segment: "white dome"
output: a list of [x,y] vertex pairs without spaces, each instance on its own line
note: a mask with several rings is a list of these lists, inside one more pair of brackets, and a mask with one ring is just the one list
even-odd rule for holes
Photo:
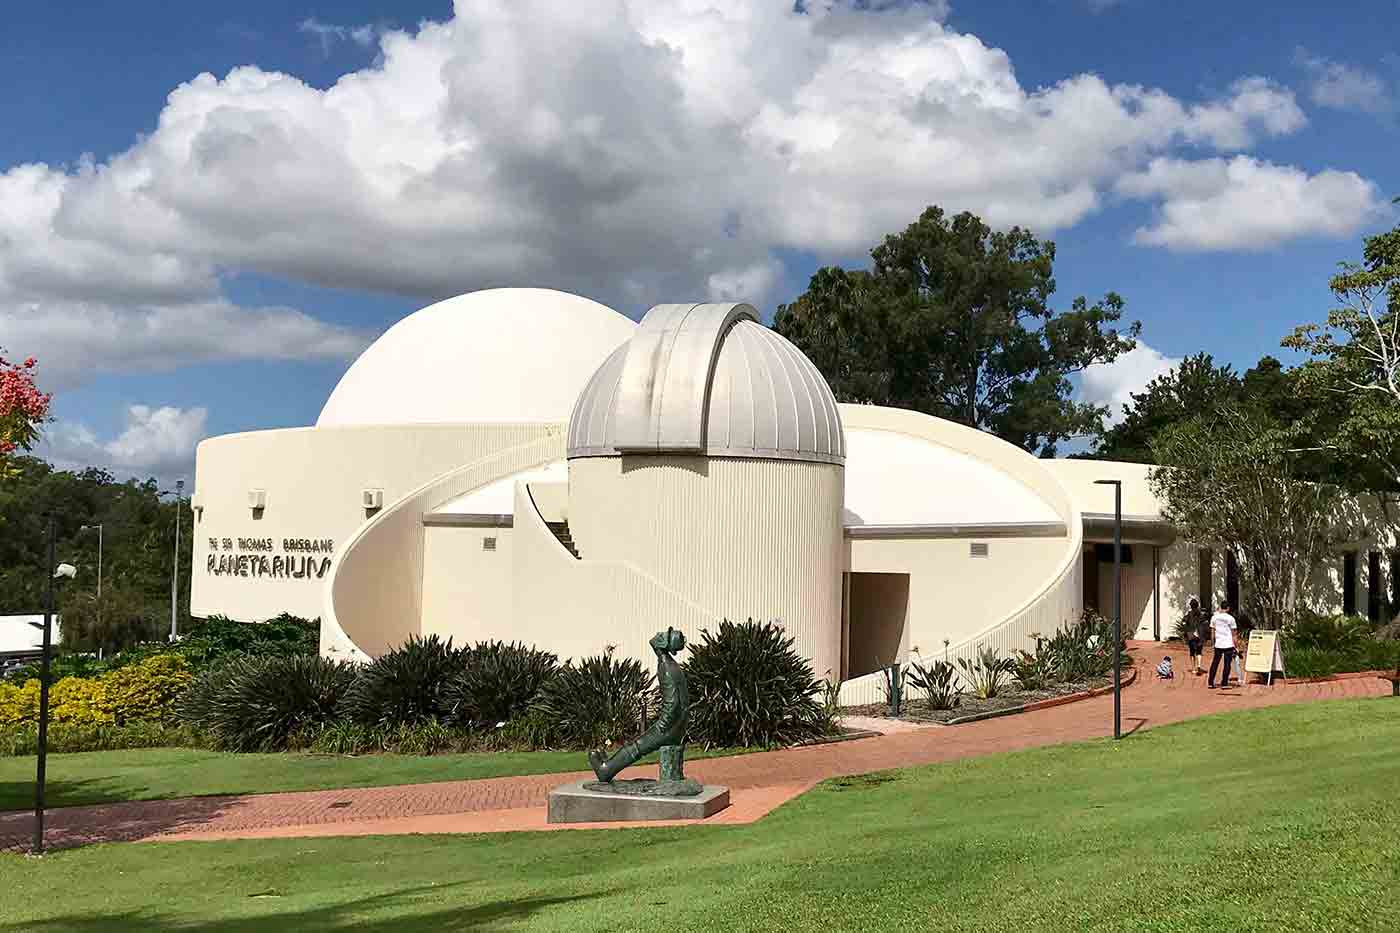
[[622,314],[587,298],[548,289],[510,288],[478,291],[451,298],[420,310],[394,324],[351,365],[323,406],[317,427],[417,423],[566,423],[578,395],[602,361],[633,334],[636,324]]

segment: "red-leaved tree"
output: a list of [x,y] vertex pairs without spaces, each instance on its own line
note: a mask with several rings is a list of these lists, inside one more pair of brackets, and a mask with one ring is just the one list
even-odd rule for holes
[[20,363],[12,363],[0,354],[0,477],[8,471],[8,459],[16,451],[28,451],[38,439],[39,426],[47,419],[52,395],[40,391],[33,377],[33,371],[36,361],[31,357]]

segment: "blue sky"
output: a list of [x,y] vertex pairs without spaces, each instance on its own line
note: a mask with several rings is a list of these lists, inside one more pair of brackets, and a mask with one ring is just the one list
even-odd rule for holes
[[[1361,237],[1397,222],[1389,200],[1400,192],[1400,58],[1392,48],[1400,0],[1347,4],[1040,0],[1034,2],[811,4],[804,15],[775,5],[756,21],[723,9],[703,19],[662,4],[580,3],[574,15],[545,15],[549,4],[442,3],[249,3],[232,8],[201,3],[98,5],[77,15],[52,4],[11,5],[0,40],[5,132],[0,134],[0,212],[0,342],[12,355],[40,355],[56,397],[49,453],[63,462],[104,461],[119,472],[186,473],[198,435],[310,423],[359,345],[432,298],[489,285],[548,285],[582,292],[636,316],[654,301],[745,295],[769,313],[824,262],[860,263],[877,237],[913,219],[928,202],[974,209],[998,223],[1021,222],[1057,241],[1059,301],[1118,290],[1153,352],[1094,380],[1085,390],[1107,400],[1179,357],[1203,349],[1243,369],[1329,305],[1325,282],[1339,260],[1357,257]],[[348,81],[373,93],[322,93]]]

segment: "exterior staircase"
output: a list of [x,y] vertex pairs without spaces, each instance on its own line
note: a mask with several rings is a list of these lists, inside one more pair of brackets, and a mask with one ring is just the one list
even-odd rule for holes
[[571,535],[567,521],[555,521],[545,523],[568,552],[576,559],[580,559],[580,555]]

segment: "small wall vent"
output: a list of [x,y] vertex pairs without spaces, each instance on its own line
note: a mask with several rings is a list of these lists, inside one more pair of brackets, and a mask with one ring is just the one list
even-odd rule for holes
[[483,551],[496,551],[497,547],[497,537],[485,537],[483,540]]
[[970,557],[975,558],[985,558],[989,557],[989,544],[985,542],[972,542],[970,545]]

